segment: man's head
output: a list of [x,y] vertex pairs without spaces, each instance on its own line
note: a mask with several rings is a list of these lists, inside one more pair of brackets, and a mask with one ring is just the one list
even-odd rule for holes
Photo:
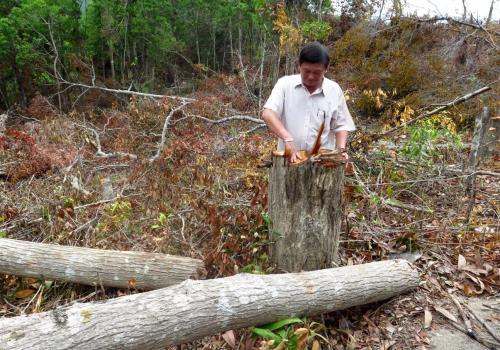
[[321,44],[317,42],[314,42],[304,46],[299,55],[298,62],[298,66],[302,81],[305,86],[310,89],[315,89],[320,86],[329,64],[329,58],[327,49]]

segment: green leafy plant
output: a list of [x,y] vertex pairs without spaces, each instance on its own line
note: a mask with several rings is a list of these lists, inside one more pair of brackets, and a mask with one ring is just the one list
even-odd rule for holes
[[132,209],[131,203],[128,201],[121,201],[119,200],[111,204],[111,206],[107,209],[107,213],[114,217],[119,221],[123,221],[129,217],[131,213]]
[[105,214],[103,221],[98,224],[97,226],[101,231],[105,232],[109,232],[118,229],[128,222],[132,213],[132,204],[128,201],[116,200],[118,201],[113,202],[109,207],[105,209]]
[[302,24],[300,28],[303,36],[306,40],[311,41],[326,41],[331,33],[332,32],[332,28],[330,23],[316,20],[310,20],[312,21],[307,21]]
[[294,333],[293,325],[298,324],[303,324],[304,322],[299,318],[290,318],[271,323],[258,327],[252,327],[251,332],[256,336],[260,336],[266,341],[272,340],[275,341],[269,344],[271,349],[273,349],[283,343],[288,344],[288,348],[291,349],[291,345],[297,343],[297,337]]
[[440,158],[440,153],[436,145],[439,143],[449,143],[459,148],[463,147],[460,136],[451,130],[445,127],[436,126],[431,120],[423,120],[416,125],[408,128],[409,139],[404,145],[402,149],[402,154],[409,159],[420,163],[431,164],[434,158]]
[[50,211],[48,207],[43,206],[41,209],[41,215],[44,220],[48,222],[52,222],[52,217],[50,213]]
[[158,229],[164,226],[166,222],[174,216],[174,214],[172,213],[165,214],[161,212],[160,212],[157,219],[156,218],[157,223],[151,226],[151,229]]
[[269,258],[263,249],[270,244],[269,233],[269,228],[271,224],[271,219],[268,212],[261,212],[262,224],[257,227],[253,235],[254,237],[251,244],[251,248],[254,255],[253,261],[241,268],[241,272],[257,274],[265,274],[271,272],[273,268],[266,268]]
[[[276,349],[280,350],[286,348],[289,350],[302,350],[306,348],[308,343],[314,342],[313,348],[319,348],[319,343],[317,339],[318,337],[327,343],[327,338],[318,333],[325,328],[322,324],[313,321],[307,324],[306,321],[299,318],[289,318],[257,327],[252,327],[251,330],[252,334],[256,336],[261,336],[264,340],[264,344],[260,349]],[[304,327],[294,328],[299,325],[303,325]]]

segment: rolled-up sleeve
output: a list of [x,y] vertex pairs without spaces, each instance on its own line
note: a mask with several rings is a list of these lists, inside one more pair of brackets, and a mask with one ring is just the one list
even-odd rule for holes
[[264,108],[270,109],[277,113],[281,119],[282,116],[284,103],[285,88],[283,79],[282,78],[277,81],[269,97],[264,106]]
[[348,109],[344,95],[341,89],[338,95],[338,104],[336,113],[336,118],[332,118],[331,130],[338,131],[355,131],[356,129],[353,119]]

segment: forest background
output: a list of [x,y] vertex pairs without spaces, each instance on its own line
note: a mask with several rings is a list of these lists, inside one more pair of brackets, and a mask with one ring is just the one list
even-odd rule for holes
[[[317,40],[328,46],[332,63],[327,75],[342,85],[358,129],[349,142],[355,173],[346,179],[346,207],[340,264],[356,264],[404,254],[416,256],[426,283],[411,299],[323,317],[319,323],[331,346],[361,348],[370,344],[390,344],[404,348],[428,343],[426,330],[416,320],[449,287],[466,296],[495,294],[499,286],[499,252],[498,151],[491,141],[471,183],[469,151],[475,118],[488,107],[494,124],[498,102],[499,50],[499,24],[494,15],[495,0],[487,17],[478,19],[465,6],[460,17],[405,16],[405,1],[367,0],[341,1],[334,8],[330,1],[136,0],[3,0],[0,4],[0,109],[4,114],[0,121],[0,237],[98,248],[153,251],[203,258],[210,278],[242,272],[272,273],[268,260],[267,172],[263,166],[275,146],[273,137],[266,132],[259,115],[263,104],[278,77],[296,72],[295,60],[302,44]],[[80,298],[99,300],[138,291],[110,289],[99,291],[89,287],[2,275],[0,317],[47,310]],[[492,90],[413,123],[415,117],[486,86]],[[461,258],[483,271],[472,275],[460,269]],[[411,123],[384,137],[379,137],[385,130]],[[203,341],[223,346],[220,335]],[[368,320],[380,319],[380,330]],[[239,330],[244,339],[250,332]],[[418,337],[406,336],[411,329]]]

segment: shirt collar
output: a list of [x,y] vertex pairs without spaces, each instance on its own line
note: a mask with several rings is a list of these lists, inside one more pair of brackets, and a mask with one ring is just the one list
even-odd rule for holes
[[[308,91],[307,87],[304,86],[301,79],[300,74],[298,74],[294,76],[294,86],[295,88],[300,87],[302,87]],[[321,94],[321,93],[325,96],[326,96],[324,87],[325,79],[326,79],[324,76],[322,83],[311,95]]]

